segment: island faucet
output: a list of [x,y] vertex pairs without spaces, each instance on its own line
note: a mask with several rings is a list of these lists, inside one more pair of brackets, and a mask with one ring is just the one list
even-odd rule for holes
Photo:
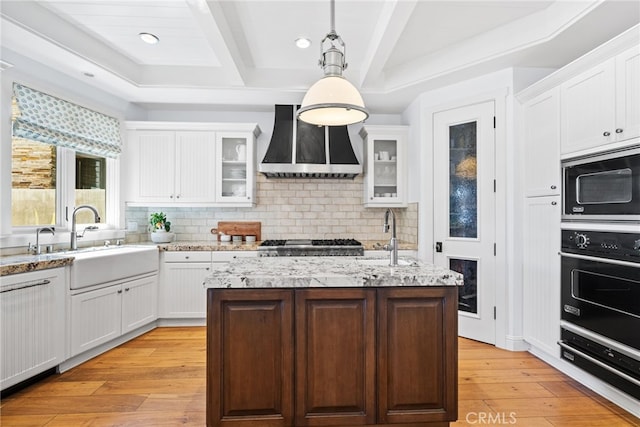
[[385,213],[383,229],[385,233],[389,232],[389,216],[391,216],[392,226],[392,232],[391,237],[389,243],[383,246],[383,249],[390,252],[390,266],[398,266],[398,248],[396,234],[396,219],[395,214],[391,208],[388,208]]
[[79,210],[84,209],[89,209],[93,212],[95,217],[94,219],[95,223],[100,223],[100,217],[98,211],[93,206],[87,205],[82,205],[75,208],[72,214],[72,226],[71,231],[70,250],[77,250],[77,240],[78,236],[76,230],[76,215]]
[[55,235],[55,228],[51,227],[44,227],[40,228],[36,228],[36,242],[35,247],[30,244],[29,245],[29,251],[36,255],[40,255],[41,253],[41,248],[39,242],[39,237],[41,232],[49,232],[53,235]]

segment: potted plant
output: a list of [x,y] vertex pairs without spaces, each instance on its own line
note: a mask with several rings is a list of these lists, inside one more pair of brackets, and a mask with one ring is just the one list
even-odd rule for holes
[[151,226],[151,240],[155,243],[168,243],[172,241],[174,234],[170,232],[171,223],[166,219],[166,215],[162,212],[156,213],[151,213],[149,222]]

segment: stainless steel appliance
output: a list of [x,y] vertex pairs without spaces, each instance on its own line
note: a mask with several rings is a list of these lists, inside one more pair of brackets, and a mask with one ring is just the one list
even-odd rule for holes
[[362,245],[359,241],[352,239],[290,239],[288,240],[266,240],[262,242],[258,248],[258,252],[259,256],[361,256],[365,253]]
[[562,165],[564,183],[563,188],[563,220],[640,221],[640,146],[635,146],[622,150],[604,153],[594,156],[564,161]]
[[624,233],[597,231],[562,230],[561,275],[561,357],[635,397],[640,398],[640,233]]

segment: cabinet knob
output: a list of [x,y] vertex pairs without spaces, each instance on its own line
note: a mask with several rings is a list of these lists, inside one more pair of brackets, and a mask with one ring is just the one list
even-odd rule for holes
[[127,293],[130,289],[131,288],[125,288],[125,290]]
[[555,185],[551,185],[550,189],[551,188],[553,190],[554,190],[558,187]]
[[610,132],[606,131],[603,133],[603,136],[607,137],[610,136]]
[[177,195],[176,198],[180,198],[180,195]]
[[117,291],[118,294],[122,294],[123,291],[121,289]]
[[172,199],[173,197],[173,195],[168,196]]
[[551,204],[552,205],[554,206],[558,204],[557,203],[556,201],[552,201]]
[[208,267],[206,267],[205,270],[208,271],[211,269]]
[[614,131],[618,134],[623,133],[623,129],[622,128],[618,128]]
[[185,259],[189,259],[190,257],[189,256],[185,256]]

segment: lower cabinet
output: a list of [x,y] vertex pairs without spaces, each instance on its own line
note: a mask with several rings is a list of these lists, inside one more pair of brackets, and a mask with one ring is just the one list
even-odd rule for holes
[[207,367],[207,426],[341,426],[402,424],[443,426],[457,419],[457,289],[453,287],[426,287],[422,288],[349,288],[208,290]]
[[0,390],[4,390],[60,364],[65,359],[65,295],[67,283],[65,267],[3,276],[1,280],[0,293],[0,347],[1,351],[0,362]]
[[557,343],[560,338],[561,290],[560,281],[560,236],[561,205],[560,196],[548,196],[548,197],[525,198],[525,215],[523,239],[526,243],[523,247],[523,302],[523,332],[524,338],[532,347],[532,352],[536,355],[540,350],[549,355],[558,358],[560,354],[560,349]]
[[102,344],[110,341],[151,322],[157,319],[157,276],[156,274],[77,294],[71,296],[71,356],[75,356]]

